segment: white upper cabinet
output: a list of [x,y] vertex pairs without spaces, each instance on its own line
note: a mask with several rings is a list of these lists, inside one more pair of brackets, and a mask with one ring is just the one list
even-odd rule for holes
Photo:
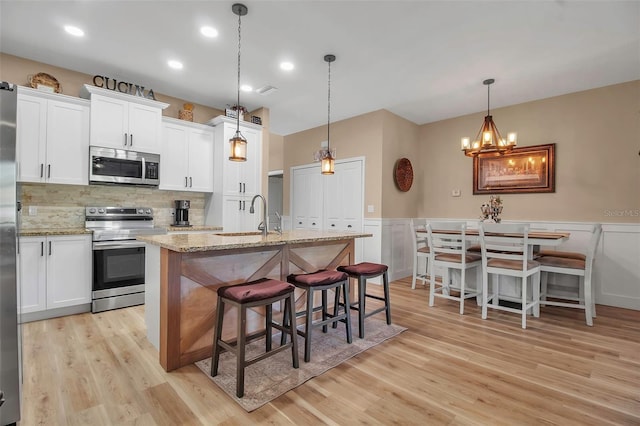
[[162,111],[168,104],[148,99],[88,85],[84,85],[80,95],[91,99],[91,132],[90,137],[91,145],[142,152],[161,153],[161,133]]
[[262,203],[257,201],[254,215],[249,213],[250,204],[254,195],[260,194],[262,185],[262,127],[248,122],[240,122],[240,131],[247,140],[247,162],[235,162],[229,160],[230,148],[229,140],[234,136],[236,129],[236,120],[220,116],[207,123],[214,126],[214,192],[206,199],[205,212],[205,223],[209,225],[222,226],[225,232],[235,232],[256,231],[262,216]]
[[215,191],[230,196],[252,196],[260,193],[261,189],[262,143],[262,131],[261,126],[245,122],[240,122],[240,131],[247,141],[247,161],[243,162],[229,161],[230,147],[229,141],[236,133],[236,121],[226,117],[217,117],[209,123],[214,123],[216,151],[215,156],[216,166]]
[[63,95],[47,93],[19,86],[17,112],[17,145],[18,181],[83,185],[88,184],[89,132],[89,103],[85,100]]
[[205,192],[213,192],[213,178],[214,146],[213,129],[209,126],[191,123],[165,117],[162,128],[162,146],[160,172],[160,189]]

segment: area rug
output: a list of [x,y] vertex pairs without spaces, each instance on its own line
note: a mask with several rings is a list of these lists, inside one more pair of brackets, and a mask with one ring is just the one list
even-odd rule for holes
[[[304,363],[304,339],[298,335],[298,346],[300,365],[298,369],[292,368],[291,353],[288,349],[245,368],[245,392],[243,398],[236,398],[236,363],[234,354],[226,352],[221,354],[218,375],[210,378],[211,358],[196,362],[196,366],[241,406],[247,411],[251,412],[288,391],[323,373],[360,353],[385,341],[406,330],[406,328],[396,325],[387,325],[385,321],[374,318],[366,318],[364,339],[357,338],[357,317],[353,317],[352,322],[354,331],[352,345],[346,342],[344,324],[340,324],[337,329],[329,328],[328,333],[322,333],[322,328],[313,328],[312,337],[311,362]],[[247,359],[264,352],[264,338],[250,343],[247,347]],[[279,342],[279,337],[274,339],[274,346]]]

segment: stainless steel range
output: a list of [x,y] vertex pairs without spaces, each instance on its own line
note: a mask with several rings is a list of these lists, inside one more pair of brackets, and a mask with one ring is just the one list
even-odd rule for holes
[[93,231],[93,262],[92,309],[94,313],[112,309],[144,304],[145,300],[145,243],[136,240],[136,236],[145,235],[165,234],[167,230],[154,227],[153,210],[147,207],[86,207],[85,214],[85,225],[87,229]]

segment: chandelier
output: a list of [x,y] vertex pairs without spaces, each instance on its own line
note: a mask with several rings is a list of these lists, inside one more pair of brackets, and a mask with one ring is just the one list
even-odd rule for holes
[[240,118],[240,73],[241,69],[240,65],[241,51],[241,16],[248,14],[248,9],[245,5],[238,3],[232,5],[232,10],[234,14],[238,15],[238,47],[237,70],[237,103],[238,109],[236,112],[236,126],[237,124],[235,135],[229,140],[230,146],[230,153],[229,160],[241,162],[246,160],[247,141],[240,132],[239,124]]
[[495,79],[486,79],[482,83],[487,86],[487,114],[481,127],[473,142],[467,137],[461,138],[461,148],[465,155],[470,157],[474,157],[482,154],[501,155],[512,150],[517,145],[517,135],[514,131],[507,134],[507,139],[504,139],[499,132],[497,127],[493,121],[490,111],[489,103],[490,99],[490,85],[494,83]]
[[334,171],[336,152],[335,148],[331,150],[330,143],[330,107],[331,93],[330,89],[331,83],[331,62],[335,61],[336,57],[332,54],[328,54],[324,56],[324,60],[328,63],[328,105],[327,112],[328,110],[327,128],[327,137],[326,146],[322,145],[320,150],[314,153],[314,161],[321,161],[321,174],[326,175],[330,175],[334,174]]

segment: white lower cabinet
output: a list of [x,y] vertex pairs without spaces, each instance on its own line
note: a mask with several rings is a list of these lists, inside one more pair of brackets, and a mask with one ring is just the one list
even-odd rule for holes
[[19,250],[19,278],[21,299],[20,315],[38,312],[89,304],[91,303],[92,261],[92,250],[91,235],[84,235],[20,237]]

